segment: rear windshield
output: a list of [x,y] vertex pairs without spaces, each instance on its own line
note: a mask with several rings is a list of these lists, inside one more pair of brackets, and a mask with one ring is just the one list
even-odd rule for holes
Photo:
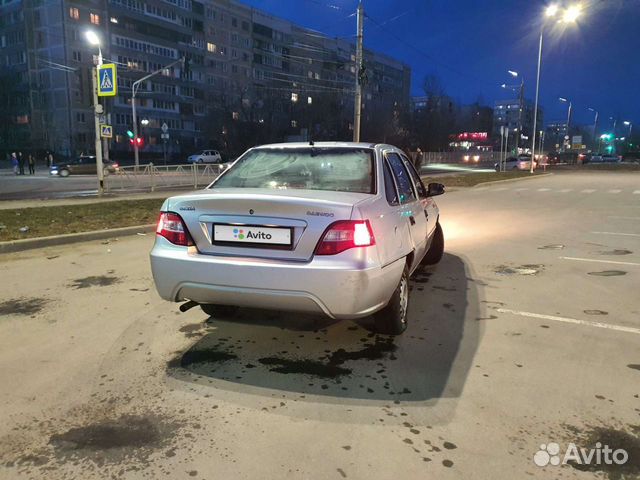
[[375,193],[375,184],[373,150],[358,148],[310,148],[300,149],[287,148],[279,149],[254,149],[242,156],[233,166],[213,184],[211,188],[255,188],[323,190],[366,193]]

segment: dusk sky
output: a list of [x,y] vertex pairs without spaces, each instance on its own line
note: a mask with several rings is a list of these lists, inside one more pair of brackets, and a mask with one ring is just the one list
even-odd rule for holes
[[[365,13],[372,19],[365,22],[365,47],[390,55],[408,64],[412,69],[412,95],[422,95],[422,81],[426,74],[437,74],[449,95],[465,103],[471,103],[480,97],[491,106],[494,100],[511,97],[500,85],[511,82],[508,69],[520,72],[524,76],[526,97],[533,100],[540,24],[547,3],[527,0],[498,1],[494,0],[399,0],[364,0]],[[545,123],[566,120],[567,106],[557,99],[561,96],[573,100],[573,123],[592,124],[594,114],[586,109],[590,106],[600,112],[599,128],[605,129],[612,123],[608,117],[617,116],[620,122],[629,120],[640,127],[640,0],[589,0],[581,2],[583,14],[576,25],[563,27],[551,22],[545,36],[541,84],[541,104],[544,109]],[[356,11],[357,0],[241,0],[249,5],[335,37],[349,37],[355,35],[356,17],[349,15]],[[622,134],[627,127],[619,126],[618,133]]]

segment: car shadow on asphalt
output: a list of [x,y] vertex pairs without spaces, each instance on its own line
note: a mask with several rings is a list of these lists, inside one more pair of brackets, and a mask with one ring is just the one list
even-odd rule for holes
[[354,321],[337,321],[315,315],[247,309],[232,319],[209,319],[204,323],[186,327],[183,331],[198,339],[189,350],[176,356],[168,365],[168,374],[181,381],[201,383],[220,389],[236,391],[249,387],[300,394],[392,402],[422,401],[441,398],[459,397],[466,380],[481,334],[479,318],[479,291],[483,285],[472,280],[462,257],[446,253],[439,265],[416,272],[412,278],[408,330],[398,337],[374,334],[370,318]]

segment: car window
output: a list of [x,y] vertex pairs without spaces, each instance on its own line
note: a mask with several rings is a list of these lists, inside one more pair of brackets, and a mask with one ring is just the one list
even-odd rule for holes
[[257,188],[326,190],[375,194],[375,182],[373,150],[368,148],[338,148],[306,147],[304,148],[261,148],[250,150],[244,155],[211,186],[211,188]]
[[420,198],[427,198],[427,193],[426,189],[419,176],[413,164],[406,156],[402,155],[402,159],[403,159],[415,186],[417,191]]
[[386,199],[390,205],[397,205],[398,203],[397,191],[391,171],[389,166],[387,162],[384,162],[384,169],[383,173],[384,177],[385,191]]
[[386,156],[394,176],[398,190],[400,199],[400,203],[407,203],[415,200],[416,198],[413,189],[412,183],[409,174],[400,157],[397,153],[390,152],[386,154]]

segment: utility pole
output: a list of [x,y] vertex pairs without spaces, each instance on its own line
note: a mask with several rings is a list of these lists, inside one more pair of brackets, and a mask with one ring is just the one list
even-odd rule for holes
[[101,196],[104,192],[104,177],[102,153],[102,144],[100,136],[100,117],[104,112],[103,107],[99,102],[98,96],[99,68],[102,64],[102,54],[99,46],[99,53],[97,66],[92,67],[92,83],[94,111],[95,141],[96,164],[98,180],[98,195]]
[[357,14],[357,33],[356,56],[355,93],[354,118],[353,139],[354,142],[360,142],[361,118],[362,94],[363,66],[363,43],[364,21],[364,11],[362,1],[360,1],[358,5]]

